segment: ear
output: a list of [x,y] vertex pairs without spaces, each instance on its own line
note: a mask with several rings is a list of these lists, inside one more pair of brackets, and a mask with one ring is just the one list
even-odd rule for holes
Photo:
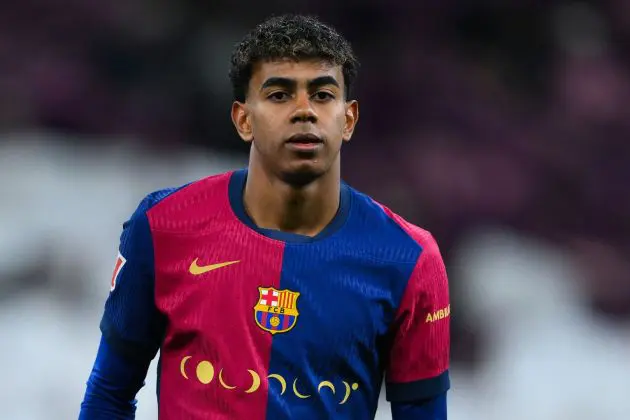
[[231,111],[231,115],[232,121],[240,137],[246,142],[251,142],[253,139],[253,133],[252,128],[251,121],[248,108],[246,103],[235,101],[232,105]]
[[357,100],[354,100],[346,102],[345,107],[345,123],[342,136],[342,139],[347,142],[350,141],[359,118],[359,106]]

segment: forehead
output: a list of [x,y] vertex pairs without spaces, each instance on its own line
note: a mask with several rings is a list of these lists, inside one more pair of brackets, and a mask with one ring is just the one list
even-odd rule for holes
[[263,84],[268,79],[272,77],[277,77],[293,79],[298,82],[311,80],[323,76],[331,76],[338,82],[340,86],[343,86],[343,76],[342,67],[323,60],[306,60],[302,61],[286,60],[279,60],[277,61],[267,61],[256,63],[253,68],[251,82],[251,86],[255,88]]

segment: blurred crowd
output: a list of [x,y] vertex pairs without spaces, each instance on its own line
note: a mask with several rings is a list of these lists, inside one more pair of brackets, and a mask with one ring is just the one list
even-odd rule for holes
[[[311,12],[337,27],[353,44],[362,63],[355,95],[361,103],[361,119],[354,139],[344,150],[344,178],[410,220],[434,232],[449,267],[453,300],[453,419],[617,420],[627,418],[628,404],[621,391],[630,389],[630,327],[630,65],[630,2],[622,0],[578,1],[539,0],[497,1],[428,0],[393,4],[382,0],[229,2],[146,0],[107,3],[90,0],[26,0],[0,6],[0,240],[0,326],[4,336],[0,356],[0,419],[68,419],[77,409],[98,341],[98,324],[121,224],[145,193],[244,165],[247,151],[234,132],[228,116],[232,93],[227,76],[231,48],[250,27],[273,12]],[[155,418],[151,377],[142,394],[140,418]]]

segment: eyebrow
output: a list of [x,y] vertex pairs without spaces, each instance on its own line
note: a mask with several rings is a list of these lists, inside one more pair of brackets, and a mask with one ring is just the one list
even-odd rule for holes
[[[282,77],[270,77],[261,85],[261,90],[271,87],[280,87],[288,89],[296,89],[297,83],[295,79],[286,78]],[[310,90],[323,86],[328,85],[332,85],[338,88],[340,87],[339,83],[334,77],[330,76],[322,76],[308,81],[307,85]]]

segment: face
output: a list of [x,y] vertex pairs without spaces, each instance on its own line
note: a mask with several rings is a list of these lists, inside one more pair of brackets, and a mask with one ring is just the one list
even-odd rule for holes
[[253,144],[250,159],[259,160],[263,167],[283,180],[293,184],[303,184],[311,182],[329,171],[339,160],[339,154],[342,143],[350,140],[358,119],[358,105],[356,101],[346,101],[344,95],[344,81],[341,67],[320,61],[295,61],[261,62],[254,67],[245,103],[235,102],[232,108],[232,119],[237,130],[242,139]]

